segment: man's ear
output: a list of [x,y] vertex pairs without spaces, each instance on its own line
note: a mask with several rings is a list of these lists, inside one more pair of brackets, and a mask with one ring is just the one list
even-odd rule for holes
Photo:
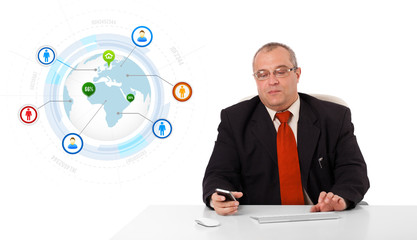
[[301,72],[301,68],[299,67],[295,70],[295,74],[297,75],[297,83],[298,83],[300,78]]

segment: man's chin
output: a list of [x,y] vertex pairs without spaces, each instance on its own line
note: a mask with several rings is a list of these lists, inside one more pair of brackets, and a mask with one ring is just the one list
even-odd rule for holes
[[263,102],[263,104],[267,107],[276,111],[277,111],[286,110],[281,108],[285,107],[282,102],[276,101],[271,101],[267,102]]

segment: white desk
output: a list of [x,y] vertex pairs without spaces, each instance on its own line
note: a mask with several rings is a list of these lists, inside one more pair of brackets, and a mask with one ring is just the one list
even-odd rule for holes
[[[112,238],[112,240],[149,239],[179,239],[184,240],[191,239],[195,240],[212,239],[216,240],[225,239],[229,240],[236,239],[243,240],[248,239],[252,240],[265,239],[318,239],[322,240],[326,239],[339,240],[373,239],[377,240],[386,239],[417,239],[417,206],[358,206],[353,210],[338,212],[341,218],[333,220],[260,224],[248,216],[255,215],[268,215],[290,213],[307,213],[311,206],[240,206],[237,214],[230,216],[221,216],[204,206],[200,206],[151,206],[146,209],[135,219]],[[201,217],[215,218],[221,222],[221,226],[209,228],[198,225],[194,220]]]

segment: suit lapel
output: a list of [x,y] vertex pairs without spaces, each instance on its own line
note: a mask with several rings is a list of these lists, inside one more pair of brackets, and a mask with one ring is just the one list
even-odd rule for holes
[[272,160],[277,164],[276,136],[276,131],[272,121],[264,105],[260,101],[255,110],[251,121],[253,134],[255,135],[257,139],[270,155]]
[[309,105],[300,97],[300,115],[298,123],[297,143],[298,147],[298,152],[300,164],[302,181],[302,186],[306,187],[307,180],[310,167],[314,152],[318,143],[318,139],[320,134],[320,129],[318,125],[317,118]]

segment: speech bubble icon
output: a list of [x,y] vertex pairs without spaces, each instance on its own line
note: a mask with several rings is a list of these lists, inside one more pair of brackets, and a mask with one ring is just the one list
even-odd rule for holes
[[115,59],[115,55],[113,51],[111,50],[107,50],[103,53],[103,57],[104,61],[106,61],[107,62],[109,67],[110,67],[110,63]]
[[127,101],[132,102],[135,98],[133,94],[128,94],[126,98],[127,98]]
[[86,82],[82,87],[82,92],[88,97],[89,97],[94,94],[96,89],[94,84],[90,82]]

